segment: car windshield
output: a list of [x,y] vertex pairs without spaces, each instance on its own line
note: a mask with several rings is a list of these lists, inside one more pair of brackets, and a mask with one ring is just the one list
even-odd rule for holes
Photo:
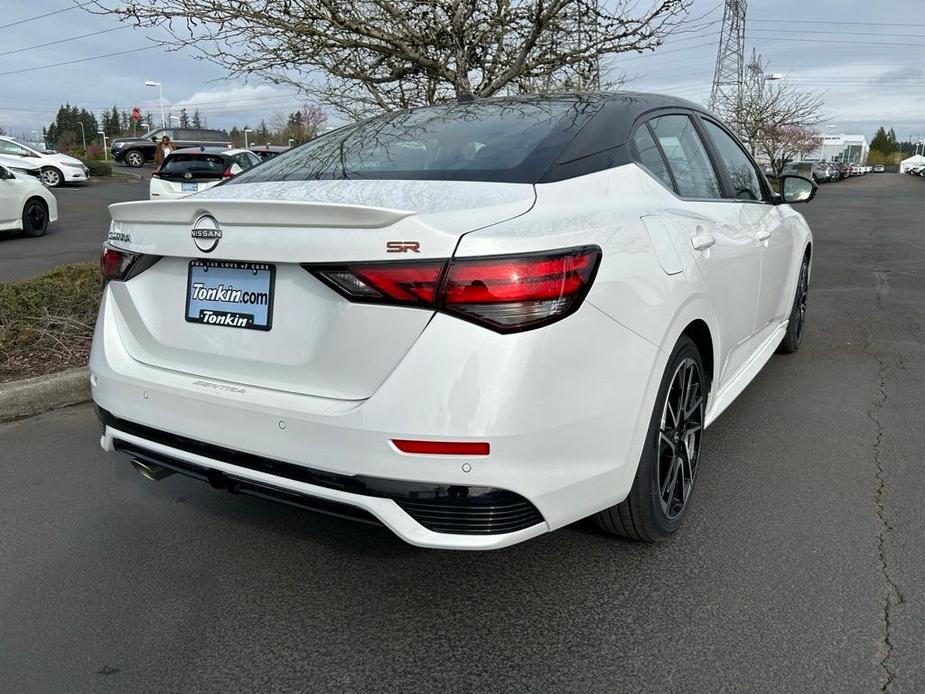
[[535,182],[555,159],[598,107],[596,103],[563,97],[530,101],[510,100],[450,104],[388,114],[328,133],[304,145],[272,159],[263,165],[236,178],[234,183],[322,179],[409,179]]

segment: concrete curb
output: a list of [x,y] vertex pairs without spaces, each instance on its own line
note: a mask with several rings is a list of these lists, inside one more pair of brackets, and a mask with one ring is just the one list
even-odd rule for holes
[[78,367],[53,374],[4,383],[0,383],[0,422],[33,415],[56,408],[88,401],[90,394],[89,367]]

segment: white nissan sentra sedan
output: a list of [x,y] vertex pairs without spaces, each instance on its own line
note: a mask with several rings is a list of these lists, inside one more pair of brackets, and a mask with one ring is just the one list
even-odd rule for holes
[[784,176],[776,194],[744,148],[718,119],[692,103],[665,96],[619,93],[477,100],[392,113],[328,133],[205,192],[183,200],[117,203],[101,263],[106,285],[91,354],[92,392],[103,426],[102,447],[123,454],[149,480],[179,473],[207,481],[215,488],[267,497],[319,511],[382,523],[411,544],[434,548],[485,549],[511,545],[591,515],[609,533],[649,542],[669,537],[680,525],[696,488],[703,433],[776,352],[795,352],[803,334],[813,238],[803,217],[787,204],[811,200],[816,186],[804,177]]

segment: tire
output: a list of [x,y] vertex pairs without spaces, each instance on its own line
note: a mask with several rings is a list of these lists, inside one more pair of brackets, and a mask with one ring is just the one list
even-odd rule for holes
[[143,166],[145,162],[145,157],[143,153],[138,150],[130,150],[123,155],[123,160],[127,166],[134,168],[139,168]]
[[48,225],[48,212],[46,204],[42,200],[35,198],[28,200],[24,206],[22,218],[22,223],[23,227],[21,232],[24,236],[35,237],[39,237],[43,236],[47,233]]
[[[595,521],[605,532],[635,541],[653,542],[665,540],[678,529],[688,510],[698,471],[708,385],[699,351],[693,341],[685,335],[679,339],[670,356],[660,385],[642,453],[631,490],[623,502],[596,514]],[[683,410],[689,414],[675,417]]]
[[55,188],[62,185],[64,179],[62,173],[57,169],[53,167],[46,167],[41,170],[41,177],[44,184],[50,188]]
[[784,337],[777,350],[778,353],[789,354],[795,352],[799,349],[805,328],[806,306],[808,291],[809,257],[804,256],[800,269],[797,286],[788,322],[787,330]]

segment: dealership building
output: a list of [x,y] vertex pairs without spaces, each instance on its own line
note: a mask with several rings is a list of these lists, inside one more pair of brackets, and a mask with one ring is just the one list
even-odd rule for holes
[[817,149],[802,156],[802,161],[823,161],[857,163],[863,163],[866,159],[869,150],[869,146],[866,136],[860,135],[832,135],[822,134],[818,136],[820,145]]

